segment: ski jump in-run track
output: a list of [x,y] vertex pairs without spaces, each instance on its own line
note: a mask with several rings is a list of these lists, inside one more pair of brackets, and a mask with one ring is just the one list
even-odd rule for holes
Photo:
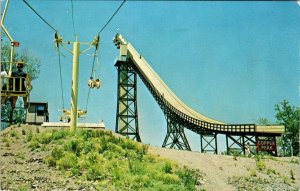
[[184,128],[188,129],[200,135],[201,147],[201,152],[209,152],[218,153],[217,144],[217,134],[224,134],[226,137],[226,144],[227,152],[238,152],[245,154],[247,147],[251,146],[251,153],[263,151],[268,152],[277,156],[275,136],[281,136],[284,132],[284,126],[261,126],[254,124],[227,124],[207,117],[189,107],[180,99],[172,91],[164,82],[135,48],[118,33],[113,40],[118,49],[120,49],[120,56],[115,65],[118,70],[118,91],[116,121],[116,132],[123,135],[131,137],[137,141],[141,141],[139,133],[137,105],[137,74],[151,93],[162,110],[167,121],[167,134],[163,143],[163,147],[191,150],[191,149],[184,133]]

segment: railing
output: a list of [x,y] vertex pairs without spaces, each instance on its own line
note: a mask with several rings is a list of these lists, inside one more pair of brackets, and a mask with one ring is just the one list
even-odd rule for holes
[[159,93],[155,88],[153,84],[150,83],[136,67],[133,67],[140,77],[161,108],[166,115],[177,115],[176,120],[180,121],[180,123],[184,123],[187,128],[189,129],[193,129],[199,133],[203,128],[209,131],[224,132],[238,133],[251,134],[256,132],[256,125],[254,124],[216,124],[200,120],[192,117],[182,112],[169,103],[164,97],[164,96]]
[[27,79],[24,77],[3,77],[2,80],[2,93],[10,93],[15,94],[13,93],[20,94],[26,94],[27,92],[27,90],[25,84]]

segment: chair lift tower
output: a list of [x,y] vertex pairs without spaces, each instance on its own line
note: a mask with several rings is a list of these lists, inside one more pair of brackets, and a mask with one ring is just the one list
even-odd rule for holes
[[[79,63],[79,56],[84,53],[90,49],[94,46],[97,48],[99,43],[99,37],[95,37],[93,41],[89,43],[85,42],[78,42],[78,40],[77,35],[75,42],[67,42],[67,44],[73,43],[73,50],[70,50],[65,47],[62,38],[56,33],[55,32],[55,36],[56,46],[57,46],[61,45],[72,54],[73,54],[72,76],[72,82],[71,101],[71,113],[70,118],[71,116],[70,127],[70,131],[72,132],[76,131],[77,126],[78,110],[78,83]],[[90,46],[89,47],[81,52],[80,49],[80,45],[83,44],[87,44]]]

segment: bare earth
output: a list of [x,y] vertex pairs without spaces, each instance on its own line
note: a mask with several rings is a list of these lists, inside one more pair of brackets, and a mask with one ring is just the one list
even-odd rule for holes
[[[200,189],[215,191],[248,190],[300,190],[300,183],[299,157],[274,158],[270,157],[262,160],[265,165],[263,171],[257,168],[256,160],[252,158],[239,157],[235,158],[232,156],[216,155],[162,148],[154,147],[149,147],[149,153],[176,161],[180,164],[200,171],[203,176],[200,181]],[[92,182],[83,182],[79,181],[74,178],[67,178],[58,170],[54,168],[50,168],[41,160],[51,151],[42,151],[38,152],[32,151],[26,146],[25,139],[26,136],[21,134],[21,129],[26,128],[31,128],[34,133],[38,126],[28,126],[18,127],[14,126],[6,129],[0,133],[0,190],[21,190],[28,187],[32,190],[95,190]],[[18,131],[19,138],[11,137],[11,130]],[[4,136],[10,139],[9,144],[3,141]],[[229,183],[229,179],[237,180],[233,177],[237,177],[238,181],[233,181],[234,183]],[[43,127],[39,127],[40,131],[46,130]],[[244,177],[247,180],[245,184]]]

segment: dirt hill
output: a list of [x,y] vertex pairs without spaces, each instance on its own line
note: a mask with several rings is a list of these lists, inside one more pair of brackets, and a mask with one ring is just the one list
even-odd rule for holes
[[[148,152],[163,158],[167,158],[175,161],[181,165],[194,169],[199,169],[201,176],[197,185],[197,190],[223,190],[227,191],[234,190],[300,190],[299,179],[300,181],[299,158],[295,157],[289,157],[285,158],[279,157],[255,157],[251,158],[217,155],[205,154],[194,152],[160,148],[150,146]],[[66,177],[65,173],[56,168],[50,167],[44,163],[45,156],[49,155],[50,150],[41,148],[38,152],[31,149],[26,142],[26,138],[28,138],[28,133],[25,137],[24,129],[31,129],[33,134],[43,132],[46,128],[35,126],[12,126],[1,132],[1,138],[0,163],[1,169],[0,174],[1,190],[96,190],[93,181],[79,181],[73,176]]]

